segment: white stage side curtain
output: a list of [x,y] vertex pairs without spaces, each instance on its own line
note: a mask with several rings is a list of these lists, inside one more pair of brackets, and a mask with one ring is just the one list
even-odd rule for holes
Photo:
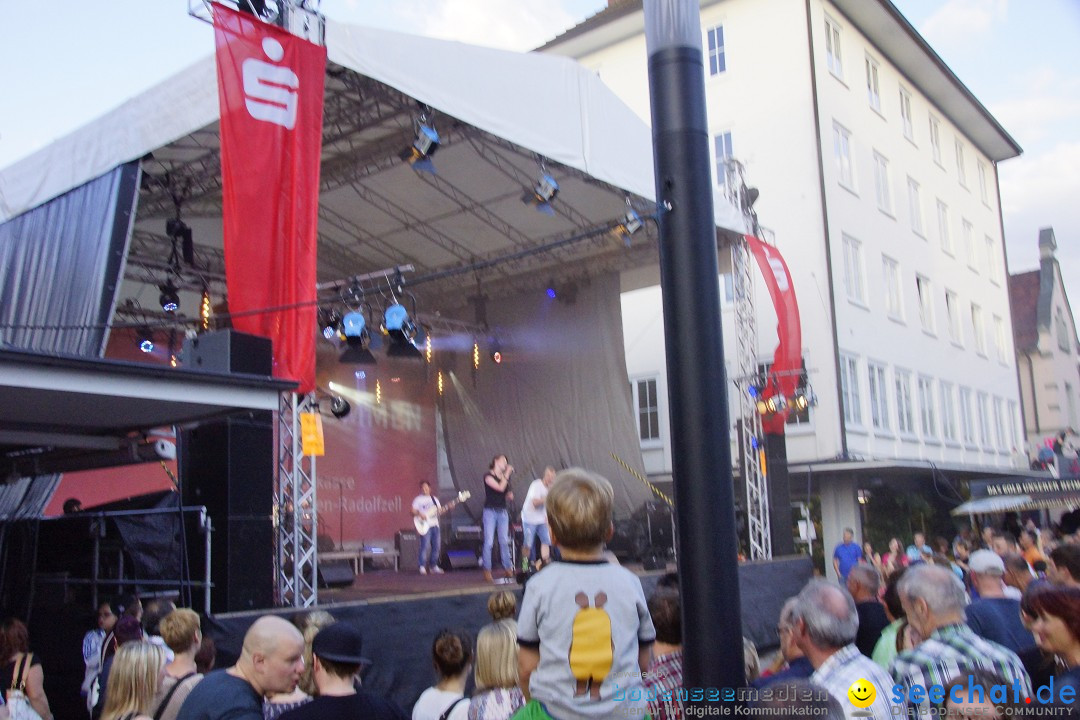
[[451,473],[459,490],[470,490],[469,510],[478,518],[484,499],[483,476],[493,456],[505,453],[516,470],[512,478],[515,507],[520,507],[530,482],[541,475],[546,464],[561,468],[578,465],[607,477],[615,488],[615,515],[625,518],[652,496],[650,490],[621,467],[611,456],[613,452],[641,473],[642,460],[625,361],[618,276],[606,275],[578,283],[576,289],[559,286],[558,299],[549,299],[542,289],[488,302],[488,322],[505,359],[497,366],[490,359],[491,348],[482,340],[480,370],[473,376],[471,361],[455,366],[442,399],[445,439]]
[[[49,354],[100,357],[107,339],[107,326],[113,311],[134,213],[140,171],[137,161],[122,166],[0,225],[0,345]],[[0,517],[38,517],[57,486],[58,474],[0,484]]]

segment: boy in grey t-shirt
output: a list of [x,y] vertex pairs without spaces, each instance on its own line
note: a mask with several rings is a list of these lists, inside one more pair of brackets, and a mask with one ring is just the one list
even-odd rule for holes
[[642,689],[642,676],[649,664],[655,633],[640,582],[631,572],[602,558],[603,544],[612,536],[612,487],[606,479],[577,467],[558,473],[546,500],[552,544],[560,548],[562,560],[543,569],[527,583],[518,622],[520,685],[531,700],[542,704],[548,713],[561,720],[575,718],[608,718],[626,714],[644,715],[648,708]]

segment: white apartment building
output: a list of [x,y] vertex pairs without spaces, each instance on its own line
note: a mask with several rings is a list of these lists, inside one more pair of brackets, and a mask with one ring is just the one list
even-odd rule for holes
[[[806,487],[810,476],[821,497],[827,554],[845,526],[860,527],[857,494],[861,483],[919,476],[929,481],[939,470],[956,479],[1026,470],[996,164],[1017,156],[1021,149],[888,0],[701,0],[707,109],[717,183],[724,183],[724,158],[733,157],[745,166],[747,184],[761,190],[756,209],[767,236],[783,254],[792,273],[801,315],[805,367],[820,403],[788,426],[787,441],[792,488]],[[642,444],[649,473],[671,472],[662,313],[656,274],[640,272],[624,276],[624,318],[628,367],[641,417]],[[540,51],[573,57],[595,72],[647,122],[650,114],[642,0],[611,0],[609,7],[545,45]],[[762,281],[756,287],[760,363],[770,362],[776,344],[775,317]],[[734,341],[730,275],[721,278],[726,365],[733,368]]]

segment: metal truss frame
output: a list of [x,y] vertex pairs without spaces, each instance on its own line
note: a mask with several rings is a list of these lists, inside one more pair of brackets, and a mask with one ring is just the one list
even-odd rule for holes
[[318,604],[317,515],[317,478],[315,458],[302,453],[300,421],[301,413],[318,411],[318,404],[314,393],[303,396],[292,393],[283,393],[279,400],[278,429],[279,445],[274,520],[277,531],[276,573],[277,577],[276,603],[280,606],[295,607],[310,607]]

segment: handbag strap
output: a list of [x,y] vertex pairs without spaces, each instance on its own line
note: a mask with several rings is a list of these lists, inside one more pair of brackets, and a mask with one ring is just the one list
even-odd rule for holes
[[457,699],[448,706],[442,714],[438,720],[448,720],[452,712],[456,706],[468,698],[462,697]]
[[25,675],[27,666],[32,659],[32,653],[23,653],[22,663],[17,663],[13,668],[13,672],[11,690],[24,691],[25,685]]
[[169,705],[172,698],[175,693],[183,683],[196,674],[197,673],[193,671],[178,679],[177,681],[165,696],[158,708],[157,712],[153,716],[154,720],[160,720]]

